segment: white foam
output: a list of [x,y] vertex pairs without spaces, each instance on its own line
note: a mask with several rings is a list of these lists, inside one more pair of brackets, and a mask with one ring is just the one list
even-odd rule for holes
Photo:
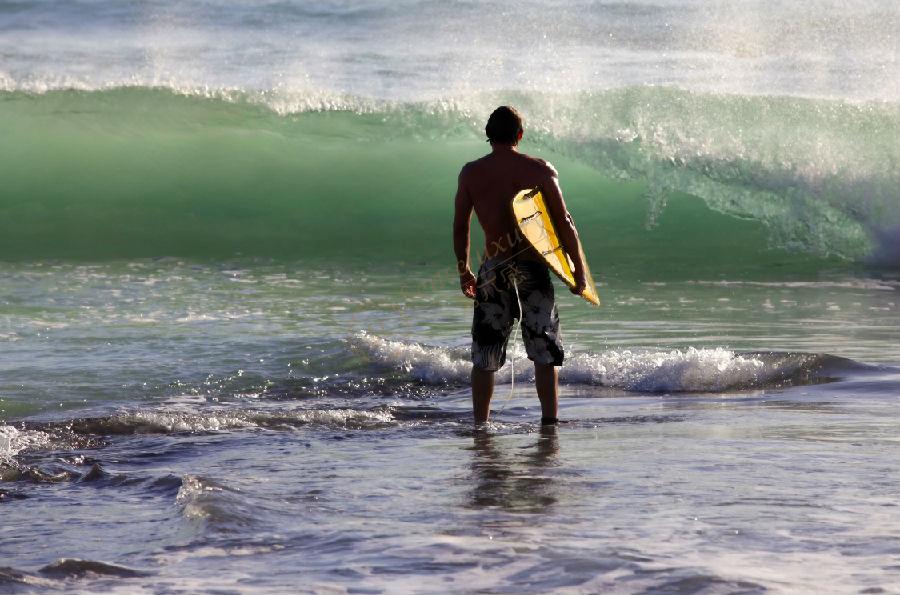
[[177,322],[199,322],[216,321],[220,319],[212,315],[204,313],[197,313],[189,312],[189,313],[176,319]]
[[229,547],[203,546],[157,554],[152,557],[160,565],[180,564],[187,560],[199,558],[221,558],[235,556],[251,556],[270,553],[285,549],[285,545],[277,544],[270,545],[252,545]]
[[187,475],[182,478],[182,484],[176,496],[176,503],[183,507],[183,513],[186,518],[203,518],[209,516],[209,510],[199,501],[213,493],[223,491],[223,488],[212,482],[196,476]]
[[[689,348],[681,350],[655,351],[613,350],[600,353],[581,353],[570,355],[560,370],[560,380],[566,383],[604,386],[643,392],[685,392],[718,391],[739,387],[762,386],[803,364],[806,358],[765,357],[751,354],[742,354],[723,348]],[[468,381],[471,364],[463,355],[446,348],[421,345],[417,343],[389,340],[361,333],[354,338],[354,344],[366,351],[373,360],[428,384],[462,384]],[[516,381],[529,381],[533,376],[532,367],[517,347]],[[497,373],[497,383],[509,382],[508,364]]]
[[175,411],[154,411],[142,410],[119,414],[108,419],[111,426],[123,426],[132,428],[138,432],[190,433],[195,432],[215,432],[246,428],[269,427],[282,423],[292,426],[298,423],[323,425],[335,427],[362,426],[392,422],[393,416],[388,408],[372,411],[348,409],[313,409],[285,412],[270,412],[251,410],[218,411],[213,413]]
[[18,434],[18,430],[11,426],[0,426],[0,461],[16,454],[17,450],[14,450],[13,442]]
[[347,409],[319,409],[292,413],[284,416],[288,420],[295,420],[309,423],[333,426],[341,426],[372,423],[387,423],[393,421],[393,415],[388,409],[371,411]]
[[689,284],[726,287],[739,286],[746,286],[768,288],[789,288],[794,289],[798,288],[821,289],[852,289],[882,291],[894,291],[900,287],[900,283],[891,280],[869,279],[856,279],[841,281],[688,281]]
[[213,414],[193,414],[170,412],[139,411],[116,416],[113,421],[128,425],[157,431],[174,432],[212,432],[236,428],[252,427],[256,425],[240,412],[224,412]]
[[0,461],[9,460],[16,455],[26,450],[45,447],[49,445],[50,441],[50,436],[43,432],[36,430],[32,430],[18,429],[12,426],[6,425],[0,425]]
[[468,377],[471,366],[467,360],[452,354],[449,349],[422,345],[414,342],[392,341],[362,332],[354,337],[353,344],[363,349],[375,361],[404,372],[416,380],[429,384],[444,384],[450,382],[459,382]]
[[561,374],[561,378],[568,382],[584,384],[594,384],[644,392],[678,392],[717,391],[739,386],[754,385],[777,373],[763,361],[753,356],[741,355],[726,349],[698,349],[691,347],[685,350],[660,351],[656,352],[610,351],[598,355],[586,354],[577,354],[568,361]]

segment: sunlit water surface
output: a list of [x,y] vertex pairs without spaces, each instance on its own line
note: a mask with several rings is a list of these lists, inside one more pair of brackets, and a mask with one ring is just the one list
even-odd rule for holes
[[838,276],[803,282],[690,281],[651,283],[612,279],[600,286],[605,307],[597,311],[561,292],[559,300],[569,361],[562,371],[561,426],[542,430],[526,359],[517,349],[515,394],[509,397],[509,365],[500,372],[492,424],[476,431],[470,422],[466,355],[470,305],[452,287],[452,271],[425,271],[411,284],[391,271],[318,271],[307,264],[244,262],[211,265],[162,260],[89,265],[57,264],[3,265],[0,302],[2,420],[0,430],[1,588],[11,590],[188,592],[214,589],[285,592],[334,590],[540,592],[563,588],[585,592],[892,592],[900,589],[896,395],[900,386],[897,283],[888,279]]

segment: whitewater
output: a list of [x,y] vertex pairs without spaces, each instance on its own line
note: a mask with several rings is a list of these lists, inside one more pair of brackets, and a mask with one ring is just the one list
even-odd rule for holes
[[[149,593],[243,592],[884,593],[900,591],[897,396],[900,390],[900,8],[888,0],[686,1],[229,0],[0,0],[0,592]],[[553,162],[604,302],[595,310],[556,285],[564,345],[559,428],[541,427],[532,369],[520,344],[499,374],[491,423],[475,430],[468,387],[471,304],[459,293],[451,242],[452,199],[460,165],[485,153],[483,122],[497,104],[515,104],[526,118],[522,150]],[[475,229],[473,260],[482,249]]]

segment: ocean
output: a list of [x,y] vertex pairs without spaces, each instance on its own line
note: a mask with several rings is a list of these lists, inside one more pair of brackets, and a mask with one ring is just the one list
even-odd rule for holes
[[[900,593],[900,411],[900,7],[887,0],[542,1],[384,0],[0,0],[0,592],[133,593]],[[559,427],[541,427],[531,367],[520,344],[499,374],[490,423],[474,428],[468,384],[471,306],[458,289],[452,245],[453,196],[460,165],[487,153],[483,123],[496,105],[515,104],[526,118],[521,150],[553,162],[604,302],[596,309],[556,285],[564,345]],[[474,230],[473,260],[484,251]]]

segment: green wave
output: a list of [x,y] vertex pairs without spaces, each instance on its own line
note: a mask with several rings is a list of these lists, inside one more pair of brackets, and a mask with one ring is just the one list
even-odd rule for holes
[[[0,92],[0,260],[61,259],[89,260],[172,256],[195,258],[261,257],[314,259],[319,261],[441,264],[452,262],[450,227],[458,167],[488,150],[479,131],[482,111],[502,98],[485,96],[434,104],[377,104],[354,100],[291,103],[263,94],[202,96],[163,89],[121,88],[106,91]],[[872,221],[882,221],[896,198],[898,117],[893,106],[850,106],[814,100],[703,96],[665,89],[629,89],[574,97],[510,96],[530,116],[524,151],[550,159],[560,170],[563,187],[595,268],[604,273],[637,276],[681,276],[699,271],[810,270],[865,256],[871,248]],[[804,132],[835,144],[804,162],[800,158],[811,142]]]

